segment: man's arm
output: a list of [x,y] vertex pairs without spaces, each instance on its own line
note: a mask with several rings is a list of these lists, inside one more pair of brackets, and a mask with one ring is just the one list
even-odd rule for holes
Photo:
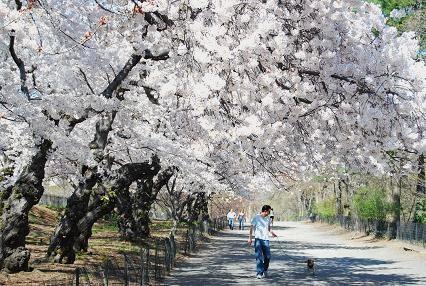
[[249,247],[252,243],[252,239],[253,225],[250,226],[249,237],[248,241]]
[[268,231],[272,236],[273,237],[277,237],[277,235],[272,231],[272,227],[270,223],[268,225]]

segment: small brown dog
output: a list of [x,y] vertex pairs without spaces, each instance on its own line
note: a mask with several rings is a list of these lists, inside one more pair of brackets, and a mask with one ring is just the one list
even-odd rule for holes
[[305,261],[305,262],[307,265],[307,271],[308,273],[312,273],[312,275],[315,275],[316,266],[315,265],[315,260],[311,258],[310,258]]

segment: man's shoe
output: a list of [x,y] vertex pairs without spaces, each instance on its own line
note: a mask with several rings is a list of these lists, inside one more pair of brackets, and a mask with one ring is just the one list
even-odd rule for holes
[[263,271],[262,278],[267,278],[268,274],[267,276],[267,271],[265,271],[264,273]]
[[259,279],[263,278],[263,274],[258,274],[257,273],[256,278]]

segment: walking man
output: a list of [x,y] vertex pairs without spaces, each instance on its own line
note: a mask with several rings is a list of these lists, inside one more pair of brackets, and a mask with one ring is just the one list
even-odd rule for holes
[[236,213],[232,210],[234,209],[230,209],[230,210],[227,215],[228,223],[230,229],[233,230],[234,224],[234,220],[236,217]]
[[270,215],[271,206],[267,205],[264,205],[261,210],[260,214],[255,215],[251,222],[248,243],[250,246],[252,243],[252,238],[253,230],[254,228],[255,241],[254,245],[256,258],[256,277],[259,279],[267,277],[267,272],[269,264],[271,257],[270,251],[269,236],[270,233],[272,237],[277,237],[275,233],[271,230],[271,226]]

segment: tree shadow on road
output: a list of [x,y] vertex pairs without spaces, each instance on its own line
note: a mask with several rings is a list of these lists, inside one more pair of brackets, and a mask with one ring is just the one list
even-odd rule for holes
[[366,249],[361,247],[354,247],[330,244],[330,245],[306,243],[288,242],[283,246],[276,244],[272,246],[273,258],[273,263],[271,266],[271,279],[275,282],[283,283],[283,285],[386,285],[421,285],[426,281],[409,275],[376,273],[377,271],[392,269],[392,265],[397,262],[377,259],[350,257],[314,257],[316,267],[315,276],[309,271],[307,271],[306,260],[308,256],[303,254],[304,250],[309,249],[328,249],[332,250],[341,249]]
[[219,237],[212,238],[212,242],[202,251],[193,255],[190,261],[183,262],[173,275],[164,285],[199,285],[203,286],[252,285],[391,285],[420,285],[425,281],[409,275],[393,274],[376,274],[382,269],[390,269],[395,262],[382,260],[352,257],[326,258],[322,257],[316,257],[316,275],[306,271],[305,261],[307,257],[304,252],[308,249],[363,249],[359,247],[354,247],[331,244],[312,243],[286,242],[279,246],[277,242],[271,241],[272,259],[268,279],[255,279],[255,259],[253,246],[249,247],[247,243],[247,234],[242,232],[227,231],[220,233]]
[[271,247],[274,247],[278,249],[282,248],[286,250],[293,251],[295,250],[300,251],[310,249],[322,249],[337,250],[339,249],[354,250],[379,249],[384,247],[378,246],[358,246],[360,247],[355,246],[351,246],[336,244],[323,243],[319,244],[315,243],[300,242],[290,241],[286,241],[285,238],[279,238],[277,239],[271,239]]
[[271,228],[275,231],[282,230],[288,230],[293,228],[295,227],[285,226],[279,226],[275,225]]

